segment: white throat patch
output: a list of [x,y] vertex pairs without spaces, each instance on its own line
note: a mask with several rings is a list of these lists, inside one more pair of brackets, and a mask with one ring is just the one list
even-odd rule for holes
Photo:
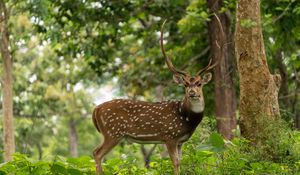
[[203,100],[198,100],[200,101],[196,100],[190,100],[190,110],[196,113],[200,113],[204,111],[204,104]]

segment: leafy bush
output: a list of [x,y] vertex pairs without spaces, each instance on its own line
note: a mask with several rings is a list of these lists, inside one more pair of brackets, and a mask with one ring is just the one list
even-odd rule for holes
[[[206,128],[199,128],[193,136],[183,147],[183,154],[181,160],[181,175],[235,175],[246,174],[244,175],[260,174],[300,175],[300,132],[287,129],[282,126],[278,129],[278,125],[270,125],[265,130],[271,130],[276,129],[276,137],[267,139],[264,145],[252,145],[248,140],[241,138],[237,138],[232,141],[224,141],[220,135]],[[8,174],[11,175],[44,175],[48,174],[63,175],[95,175],[95,164],[93,159],[87,156],[78,158],[65,158],[57,155],[52,161],[36,161],[22,154],[16,153],[14,157],[13,161],[1,164],[0,167],[0,175]],[[117,148],[102,165],[106,175],[173,175],[173,168],[169,157],[163,158],[158,154],[163,150],[157,150],[153,156],[150,165],[150,169],[144,168],[140,157],[136,156],[139,152],[139,146],[135,144],[131,145],[126,144]]]
[[8,162],[0,165],[0,175],[6,175],[4,174],[15,175],[44,175],[48,174],[63,175],[95,175],[95,168],[93,160],[89,157],[71,158],[66,158],[58,156],[52,161],[35,161],[29,158],[22,154],[16,153],[13,157],[13,161]]

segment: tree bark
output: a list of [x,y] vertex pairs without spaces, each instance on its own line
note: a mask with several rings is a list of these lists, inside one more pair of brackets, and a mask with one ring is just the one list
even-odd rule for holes
[[72,117],[69,121],[69,141],[70,151],[70,155],[73,157],[78,157],[78,136],[76,126],[76,122]]
[[240,105],[239,109],[241,118],[240,121],[241,134],[252,141],[257,142],[264,141],[258,139],[257,136],[262,134],[263,127],[262,120],[264,122],[276,119],[277,116],[280,116],[278,101],[278,93],[281,79],[279,75],[272,75],[269,71],[266,59],[265,51],[261,27],[260,12],[260,0],[238,0],[237,2],[236,15],[235,50],[240,81]]
[[12,70],[12,63],[13,63],[11,54],[9,48],[9,40],[8,21],[9,15],[5,4],[4,1],[0,1],[0,44],[1,56],[3,60],[3,71],[4,69],[2,82],[3,90],[3,98],[2,102],[3,112],[3,122],[4,144],[4,161],[8,161],[12,160],[12,155],[15,151],[14,126],[13,128],[13,92],[12,85],[13,81]]
[[225,139],[231,139],[235,136],[233,131],[236,129],[236,99],[235,88],[233,82],[233,71],[234,67],[233,65],[232,44],[230,44],[231,37],[230,26],[230,20],[225,13],[218,13],[223,5],[223,0],[207,0],[209,10],[217,15],[220,21],[214,16],[213,16],[208,24],[208,29],[210,41],[210,51],[212,56],[215,61],[219,61],[219,64],[215,67],[214,71],[215,99],[216,110],[217,126],[218,131]]

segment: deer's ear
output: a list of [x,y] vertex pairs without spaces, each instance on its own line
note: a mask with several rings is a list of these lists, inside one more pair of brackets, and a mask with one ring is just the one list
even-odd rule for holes
[[182,76],[178,74],[174,74],[173,77],[174,82],[180,85],[184,85],[184,81]]
[[212,74],[211,73],[207,73],[203,75],[201,81],[202,84],[206,84],[211,80],[212,76]]

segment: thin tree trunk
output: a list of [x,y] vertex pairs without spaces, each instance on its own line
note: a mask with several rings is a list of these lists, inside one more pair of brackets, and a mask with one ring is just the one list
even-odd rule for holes
[[156,143],[155,145],[154,145],[148,150],[147,150],[144,145],[141,145],[141,150],[144,160],[145,166],[146,168],[150,168],[150,160],[151,156],[155,149],[157,145]]
[[78,157],[78,138],[76,126],[76,122],[72,117],[69,121],[69,141],[70,151],[70,155],[73,157]]
[[0,42],[1,56],[3,60],[3,64],[4,68],[2,84],[3,88],[3,99],[2,103],[3,109],[3,121],[4,143],[4,161],[8,161],[12,160],[12,155],[15,151],[14,129],[13,124],[13,92],[12,85],[13,81],[12,72],[12,58],[11,54],[9,50],[9,41],[8,22],[8,18],[9,18],[5,3],[1,0],[0,3]]
[[287,68],[283,61],[284,61],[283,59],[282,50],[280,49],[276,52],[275,59],[276,63],[278,68],[280,72],[281,80],[282,78],[281,85],[279,93],[281,97],[282,96],[284,97],[283,100],[284,104],[283,104],[285,108],[288,108],[290,105],[290,97],[288,97],[289,93],[288,84],[288,75]]
[[240,122],[241,134],[245,137],[255,142],[262,142],[263,137],[258,138],[257,136],[262,134],[261,132],[265,126],[266,123],[262,123],[261,121],[265,122],[276,119],[277,116],[280,116],[278,101],[278,93],[281,79],[279,75],[272,75],[269,71],[266,59],[265,51],[261,27],[260,12],[260,0],[237,0],[236,20],[235,43],[235,50],[240,81],[240,115],[241,119]]
[[[300,121],[299,110],[297,106],[298,98],[298,94],[297,92],[299,88],[300,90],[300,82],[299,77],[296,70],[294,72],[295,77],[296,81],[294,81],[295,83],[295,88],[294,92],[290,92],[289,88],[289,84],[288,82],[289,80],[287,68],[285,64],[284,63],[283,52],[280,48],[276,53],[275,59],[277,66],[278,70],[279,69],[282,80],[281,83],[280,92],[279,90],[280,97],[283,101],[283,105],[284,109],[290,109],[294,119],[294,124],[295,128],[300,129]],[[292,93],[294,93],[294,95],[289,95]]]
[[298,93],[300,89],[300,78],[297,71],[296,70],[294,71],[295,77],[295,92],[293,97],[293,101],[291,107],[292,105],[292,113],[294,114],[295,120],[295,128],[300,129],[300,117],[298,105],[299,101]]
[[294,124],[296,129],[300,130],[300,114],[297,112],[294,113],[295,117],[295,124]]
[[41,160],[43,155],[43,151],[42,147],[40,143],[36,143],[37,148],[38,152],[38,157],[39,155],[38,159]]
[[235,88],[233,82],[233,59],[232,50],[232,44],[230,44],[231,33],[230,32],[230,20],[226,14],[224,13],[219,14],[218,12],[223,5],[223,0],[207,0],[209,10],[217,15],[220,21],[214,16],[213,16],[208,24],[208,29],[210,41],[210,51],[212,56],[216,61],[220,61],[218,65],[214,69],[215,97],[216,108],[217,128],[219,133],[223,135],[227,139],[231,139],[235,136],[233,131],[236,129],[236,99]]

